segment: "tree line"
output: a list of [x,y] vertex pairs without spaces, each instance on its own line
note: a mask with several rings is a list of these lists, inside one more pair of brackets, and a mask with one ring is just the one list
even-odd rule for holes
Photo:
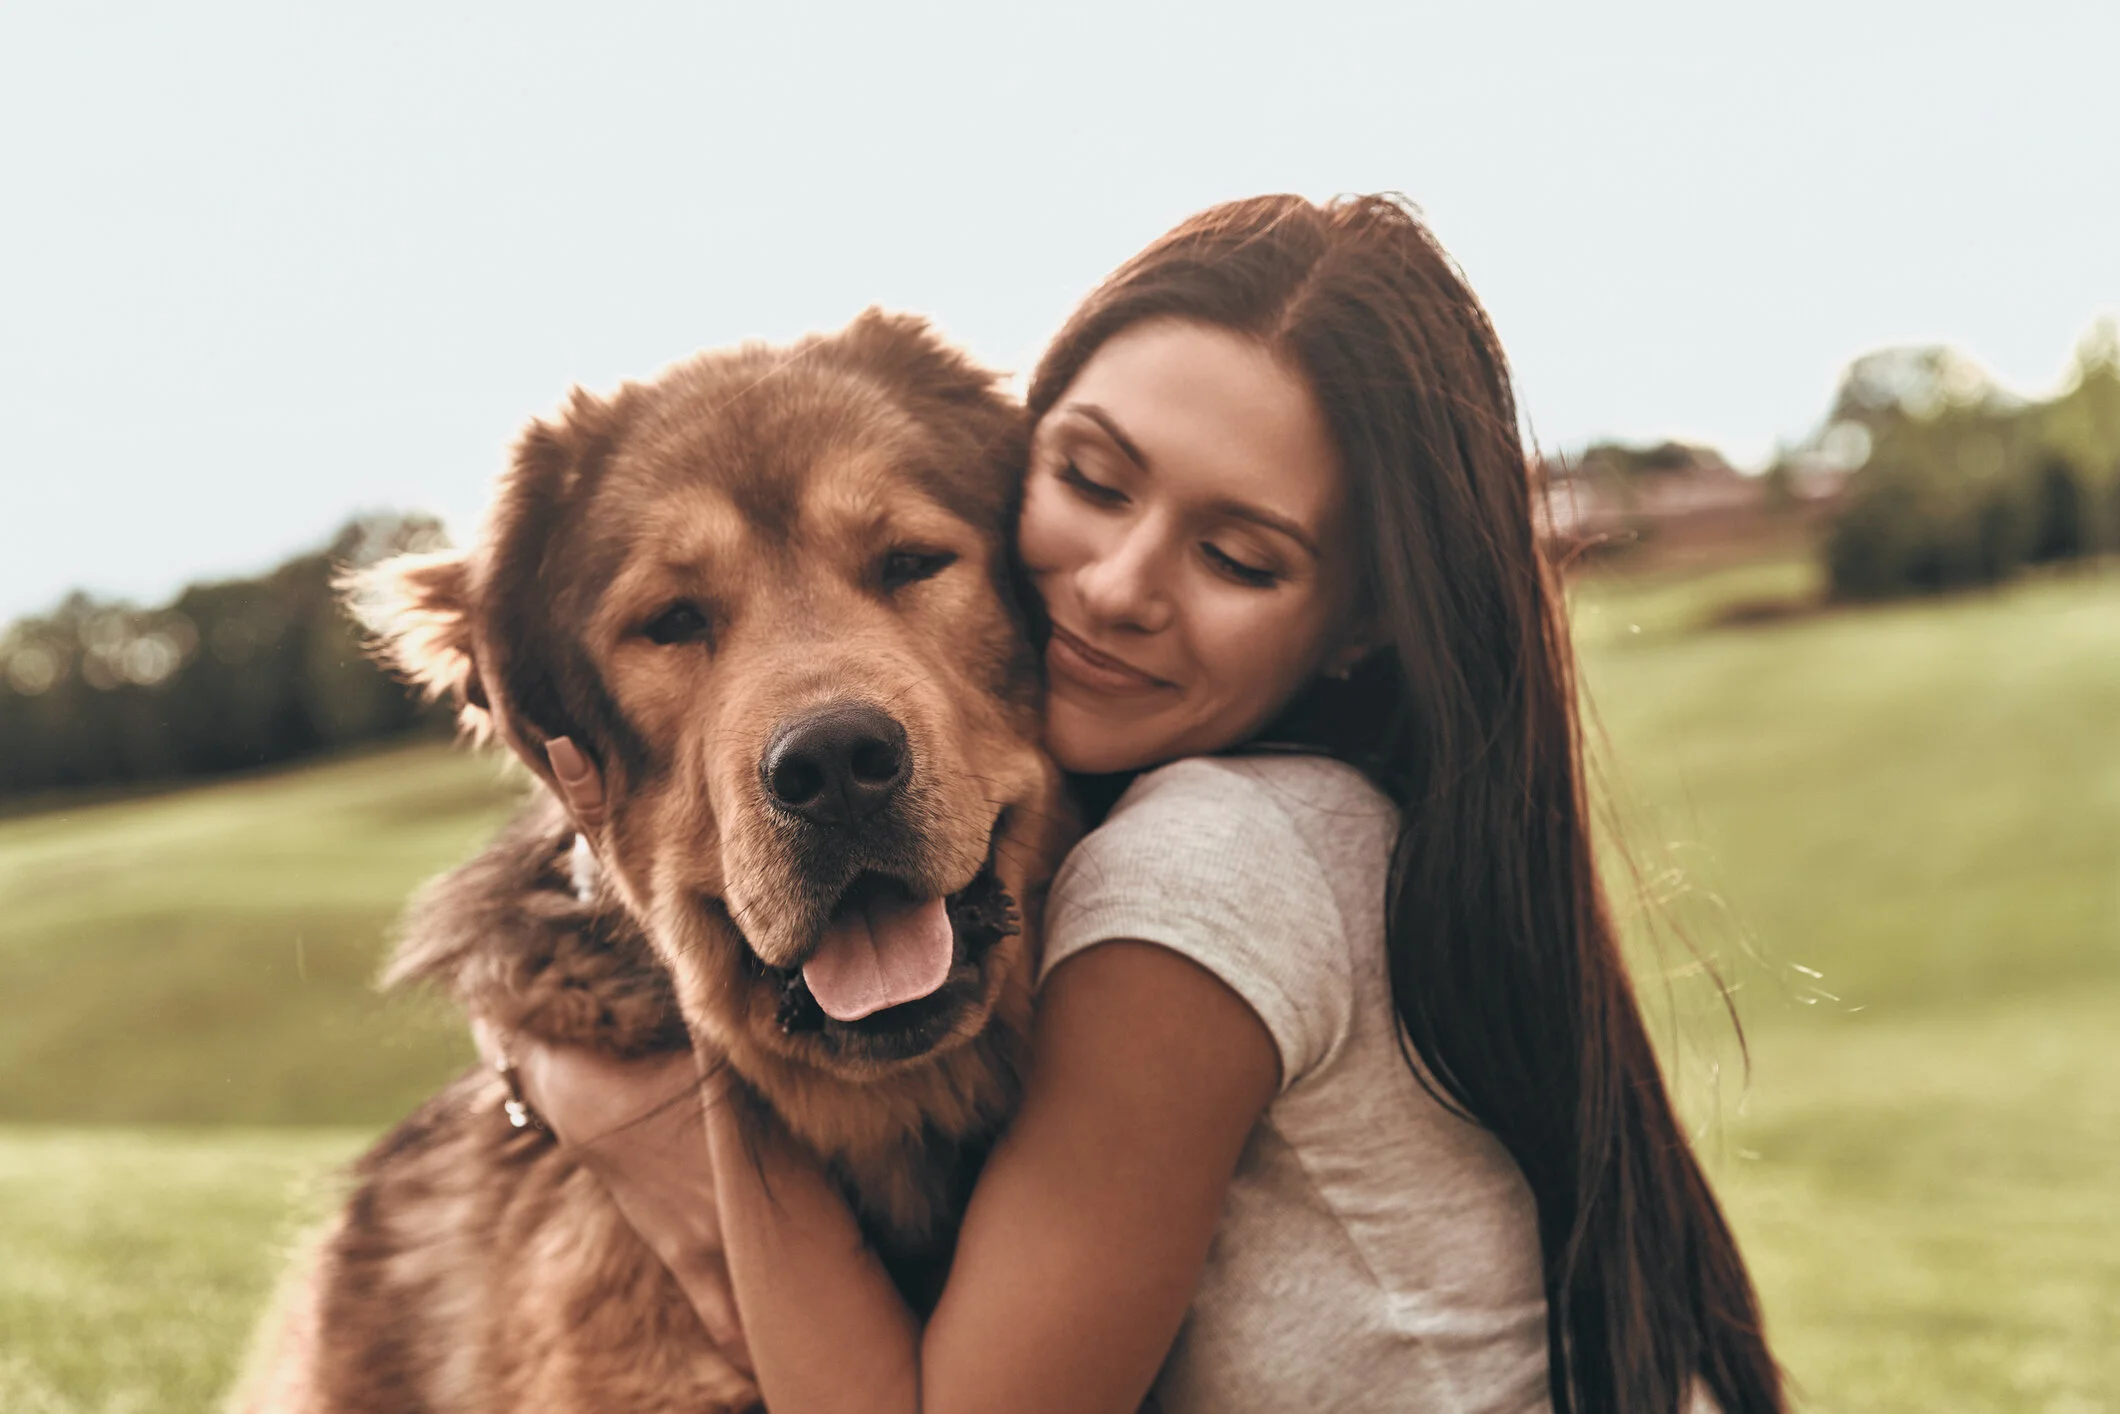
[[191,585],[166,606],[149,609],[73,594],[49,614],[16,621],[0,640],[0,798],[61,789],[216,774],[263,766],[444,721],[365,655],[362,632],[340,606],[331,581],[342,567],[364,565],[401,551],[438,548],[446,542],[439,522],[427,516],[373,515],[352,520],[326,546],[292,558],[260,577]]

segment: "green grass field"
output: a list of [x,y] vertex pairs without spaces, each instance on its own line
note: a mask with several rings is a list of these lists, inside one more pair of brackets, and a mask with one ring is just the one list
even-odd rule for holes
[[469,1053],[455,1018],[409,999],[382,1003],[371,988],[388,933],[408,894],[423,878],[468,853],[505,818],[511,791],[498,765],[435,742],[128,802],[0,820],[0,1119],[133,1123],[383,1123],[402,1114]]
[[[2120,576],[2031,581],[1990,596],[1721,624],[1728,605],[1801,600],[1814,590],[1807,566],[1788,561],[1680,577],[1591,577],[1579,591],[1579,636],[1605,741],[1602,771],[1653,902],[1632,903],[1643,979],[1718,1181],[1764,1293],[1774,1338],[1811,1408],[1837,1411],[2120,1411],[2120,886]],[[467,851],[505,812],[505,788],[492,767],[424,745],[168,795],[0,822],[0,1410],[205,1410],[232,1373],[289,1240],[330,1201],[332,1167],[468,1055],[453,1020],[428,1005],[379,999],[367,988],[398,905],[416,880]],[[1695,952],[1735,983],[1752,1051],[1748,1082]]]

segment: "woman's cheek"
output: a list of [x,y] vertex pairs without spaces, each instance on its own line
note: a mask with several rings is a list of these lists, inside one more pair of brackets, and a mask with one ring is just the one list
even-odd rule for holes
[[1256,709],[1263,703],[1275,708],[1308,677],[1320,655],[1318,639],[1321,631],[1307,601],[1285,590],[1277,593],[1234,587],[1216,592],[1212,611],[1202,616],[1195,638],[1197,656],[1212,663],[1215,676],[1223,682],[1230,696],[1241,699]]
[[1017,527],[1017,554],[1026,568],[1035,574],[1061,568],[1064,561],[1059,545],[1063,539],[1064,511],[1056,504],[1050,477],[1034,476],[1027,488]]

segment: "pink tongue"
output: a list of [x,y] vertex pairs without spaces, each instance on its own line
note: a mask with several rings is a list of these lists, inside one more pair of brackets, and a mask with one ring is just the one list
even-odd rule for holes
[[953,935],[943,900],[939,898],[919,902],[876,898],[833,917],[818,951],[805,965],[802,972],[814,998],[829,1017],[848,1022],[932,994],[946,982],[952,963]]

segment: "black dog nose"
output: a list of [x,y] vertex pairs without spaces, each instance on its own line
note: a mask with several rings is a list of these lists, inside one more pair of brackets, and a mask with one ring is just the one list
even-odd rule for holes
[[903,726],[886,713],[864,704],[841,701],[783,723],[774,734],[760,762],[760,773],[769,798],[778,806],[819,824],[846,828],[859,824],[884,806],[909,776],[909,755]]

